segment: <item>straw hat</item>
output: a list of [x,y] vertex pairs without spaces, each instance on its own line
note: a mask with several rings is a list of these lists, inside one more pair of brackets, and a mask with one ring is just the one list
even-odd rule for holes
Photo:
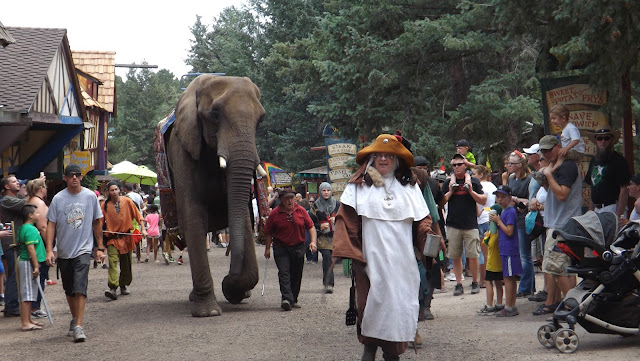
[[399,157],[404,160],[405,164],[409,167],[415,167],[414,158],[410,151],[393,135],[387,134],[380,134],[372,144],[362,149],[356,156],[356,160],[358,164],[363,164],[368,158],[369,155],[376,153],[386,153],[398,156]]

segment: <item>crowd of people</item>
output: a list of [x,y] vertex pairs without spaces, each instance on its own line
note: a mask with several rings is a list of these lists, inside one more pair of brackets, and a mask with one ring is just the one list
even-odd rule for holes
[[[454,281],[453,296],[465,294],[464,277],[471,278],[467,288],[473,296],[485,289],[486,299],[478,299],[478,316],[517,317],[517,299],[540,302],[533,315],[552,314],[562,298],[576,283],[576,276],[565,272],[570,259],[559,250],[552,230],[562,228],[571,217],[583,214],[582,183],[590,185],[589,211],[615,213],[622,223],[640,219],[640,175],[631,176],[626,160],[612,148],[620,136],[605,124],[589,135],[597,149],[583,180],[576,162],[584,156],[585,143],[568,120],[569,110],[561,105],[550,109],[550,120],[562,129],[561,136],[546,135],[533,145],[511,151],[504,155],[504,172],[497,172],[477,163],[468,140],[462,139],[455,143],[456,152],[450,160],[451,174],[431,169],[427,159],[412,153],[410,143],[400,135],[383,134],[357,154],[358,167],[338,201],[329,182],[320,184],[317,199],[285,189],[268,189],[269,216],[255,233],[263,232],[267,262],[273,255],[278,271],[282,311],[301,308],[300,293],[304,264],[322,263],[321,287],[326,294],[334,293],[334,266],[343,259],[351,260],[359,341],[364,345],[362,360],[374,360],[379,347],[385,360],[396,360],[410,346],[418,348],[422,343],[416,322],[435,318],[430,305],[434,294],[447,292],[447,281]],[[47,184],[44,177],[21,183],[14,175],[2,179],[1,223],[13,223],[13,229],[0,228],[2,264],[0,268],[0,301],[4,306],[5,317],[20,316],[22,331],[42,330],[42,319],[48,316],[40,307],[49,267],[58,265],[71,316],[69,335],[78,343],[87,339],[82,328],[90,263],[108,268],[105,296],[109,301],[130,293],[134,252],[139,263],[160,263],[158,252],[167,264],[173,261],[171,243],[167,241],[158,200],[154,192],[143,198],[128,184],[108,183],[105,197],[81,186],[82,174],[78,165],[70,164],[63,171],[66,188],[56,194],[47,207]],[[224,229],[209,238],[223,248],[230,242]],[[424,244],[435,239],[439,253],[428,255]],[[544,284],[536,284],[536,267],[544,273]],[[627,209],[629,196],[639,199]],[[258,220],[257,207],[254,200],[254,219]],[[182,264],[182,250],[177,264]]]

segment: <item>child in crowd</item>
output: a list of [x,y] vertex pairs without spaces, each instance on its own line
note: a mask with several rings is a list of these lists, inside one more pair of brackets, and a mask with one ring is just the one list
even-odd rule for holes
[[[456,153],[463,156],[463,161],[468,170],[471,170],[476,164],[475,156],[470,150],[470,146],[469,142],[465,139],[461,139],[455,143]],[[471,175],[469,172],[465,172],[465,183],[471,183]],[[456,179],[452,172],[451,177],[451,184],[456,184]]]
[[39,217],[39,213],[35,205],[25,204],[22,210],[24,220],[24,224],[18,229],[18,242],[20,246],[20,255],[18,263],[18,274],[20,287],[21,303],[21,327],[22,331],[42,330],[42,323],[34,322],[31,317],[31,312],[32,302],[36,301],[38,296],[39,270],[39,264],[45,261],[46,253],[42,238],[35,225]]
[[565,159],[570,159],[577,161],[581,159],[585,152],[585,145],[584,141],[580,135],[580,131],[574,124],[569,121],[569,109],[565,106],[561,104],[557,104],[550,109],[549,117],[551,122],[562,129],[560,140],[562,148],[558,154]]
[[502,185],[493,193],[496,194],[496,203],[504,209],[499,217],[497,214],[490,214],[490,221],[496,223],[498,227],[498,232],[499,248],[504,280],[506,304],[504,309],[495,315],[498,317],[511,317],[520,314],[515,306],[516,298],[516,277],[522,273],[522,268],[519,253],[519,242],[517,228],[517,213],[515,209],[512,205],[512,193],[510,187]]
[[[504,304],[502,304],[503,296],[503,274],[502,265],[500,257],[499,244],[499,235],[497,231],[497,223],[495,234],[487,230],[484,236],[484,242],[488,247],[488,251],[486,259],[485,284],[486,288],[486,294],[487,304],[477,313],[480,315],[491,315],[504,309]],[[501,215],[502,207],[494,203],[489,209],[497,211],[497,215]],[[497,297],[495,307],[494,304],[494,284],[495,286],[495,292]]]
[[146,208],[146,214],[145,220],[147,227],[147,244],[146,257],[145,262],[148,262],[149,257],[150,249],[153,249],[154,259],[155,264],[160,262],[157,258],[158,249],[159,233],[159,225],[160,217],[158,213],[158,209],[157,205],[153,204],[148,204]]

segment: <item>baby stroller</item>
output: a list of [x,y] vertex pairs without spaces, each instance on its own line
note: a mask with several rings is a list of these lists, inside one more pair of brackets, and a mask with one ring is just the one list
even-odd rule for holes
[[[569,291],[554,312],[552,323],[541,326],[537,333],[538,340],[545,347],[550,348],[555,347],[563,353],[572,353],[577,350],[579,341],[575,329],[576,322],[590,333],[618,334],[624,336],[628,336],[640,333],[640,244],[640,222],[631,221],[616,235],[618,224],[616,214],[607,212],[600,214],[590,211],[581,216],[572,217],[563,229],[554,230],[554,235],[558,240],[557,248],[571,258],[571,265],[567,267],[567,273],[576,274],[583,279],[576,287]],[[561,327],[564,322],[567,326]]]

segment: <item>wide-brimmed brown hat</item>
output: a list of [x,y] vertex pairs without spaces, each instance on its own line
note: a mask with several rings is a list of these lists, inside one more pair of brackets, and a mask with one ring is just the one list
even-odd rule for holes
[[619,138],[619,131],[611,129],[610,125],[607,123],[602,123],[598,125],[595,131],[586,133],[587,135],[593,143],[597,143],[595,138],[598,136],[603,136],[608,135],[612,137],[612,144],[617,142]]
[[372,144],[362,149],[356,156],[356,160],[358,164],[363,164],[368,158],[369,155],[376,153],[388,153],[399,157],[404,160],[405,164],[409,167],[415,166],[414,158],[410,151],[393,135],[389,134],[380,134]]

